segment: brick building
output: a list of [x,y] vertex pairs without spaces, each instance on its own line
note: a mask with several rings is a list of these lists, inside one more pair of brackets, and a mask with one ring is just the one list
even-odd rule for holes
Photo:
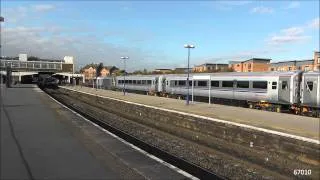
[[315,51],[314,54],[313,59],[314,57],[314,71],[320,71],[320,52],[319,51]]
[[312,59],[307,60],[302,60],[284,61],[273,63],[271,63],[269,70],[272,71],[291,71],[298,70],[309,71],[313,70],[314,64],[313,66],[314,62],[315,61]]
[[[86,67],[82,68],[82,70],[81,71],[85,78],[85,80],[90,80],[95,78],[96,76],[96,71],[97,65],[87,65]],[[110,70],[113,68],[117,69],[116,67],[110,66],[105,66],[105,68],[104,66],[100,72],[100,76],[104,77],[110,75]]]
[[229,68],[233,69],[236,72],[261,72],[268,71],[269,69],[271,59],[257,58],[253,58],[248,60],[242,61],[230,61],[229,66]]
[[228,64],[218,64],[207,63],[203,64],[193,67],[192,70],[194,72],[205,72],[226,70],[228,69]]

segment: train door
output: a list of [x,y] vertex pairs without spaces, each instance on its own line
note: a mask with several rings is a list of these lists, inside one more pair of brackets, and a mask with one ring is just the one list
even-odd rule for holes
[[303,95],[303,103],[306,104],[314,106],[318,105],[317,104],[317,91],[319,91],[319,86],[317,85],[318,77],[316,76],[305,76],[303,84],[304,85],[303,90],[302,97]]
[[278,92],[279,96],[278,94],[279,98],[278,96],[280,102],[289,103],[290,101],[290,77],[280,77],[279,80],[279,94]]
[[161,92],[161,90],[162,86],[160,82],[161,82],[160,79],[161,76],[157,77],[155,79],[155,88],[157,92]]

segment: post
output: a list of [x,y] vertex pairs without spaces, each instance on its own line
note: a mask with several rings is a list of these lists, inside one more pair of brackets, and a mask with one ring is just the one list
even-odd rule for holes
[[209,84],[208,82],[209,88],[209,104],[211,104],[211,77],[209,74]]
[[187,94],[186,101],[186,105],[189,105],[189,91],[190,87],[189,83],[190,71],[190,48],[195,48],[195,46],[191,44],[186,44],[185,43],[184,48],[187,48],[188,50],[188,67],[187,71],[188,69],[187,73],[188,71],[187,75],[188,73],[187,78]]
[[190,48],[188,48],[188,68],[187,83],[187,91],[186,104],[189,105],[189,85],[190,87],[189,82],[189,76],[190,70],[189,65],[190,67],[189,63],[190,65]]
[[192,79],[192,104],[194,101],[194,79]]
[[126,89],[125,85],[127,84],[125,83],[126,77],[126,59],[124,59],[124,81],[123,92],[125,96]]

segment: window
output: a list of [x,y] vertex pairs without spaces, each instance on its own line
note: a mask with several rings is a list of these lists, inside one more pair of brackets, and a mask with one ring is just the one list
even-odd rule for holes
[[178,82],[179,86],[185,86],[186,85],[186,81],[181,81],[181,80]]
[[133,80],[133,84],[137,84],[137,81],[135,80]]
[[146,84],[146,80],[142,80],[142,83],[140,84]]
[[219,81],[211,81],[211,86],[214,87],[219,87]]
[[125,80],[126,85],[128,82],[128,80]]
[[137,80],[137,84],[141,84],[141,80]]
[[203,87],[207,86],[207,81],[198,81],[198,86]]
[[272,82],[272,89],[277,89],[277,82]]
[[121,80],[118,80],[118,84],[121,84]]
[[298,70],[301,70],[301,66],[298,66]]
[[147,80],[147,84],[151,85],[151,80]]
[[304,69],[304,71],[309,71],[310,70],[309,66],[305,66]]
[[132,80],[128,80],[130,81],[127,83],[132,84]]
[[233,81],[222,81],[222,87],[231,87],[232,89],[233,85]]
[[249,81],[237,81],[237,88],[249,88]]
[[174,81],[174,85],[177,86],[178,85],[178,81]]
[[251,69],[251,64],[248,64],[248,68]]
[[292,69],[292,67],[289,67],[288,70],[291,71]]
[[253,88],[260,89],[267,89],[267,81],[253,81]]
[[288,88],[288,84],[287,81],[282,81],[282,89],[287,89]]
[[313,89],[313,82],[312,81],[308,81],[307,83],[307,87],[311,92]]
[[274,68],[271,68],[271,71],[274,71]]

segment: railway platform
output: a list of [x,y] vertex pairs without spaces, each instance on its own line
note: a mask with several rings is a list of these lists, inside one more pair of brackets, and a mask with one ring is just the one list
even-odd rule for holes
[[63,86],[60,88],[66,88],[72,90],[93,94],[121,100],[164,109],[172,110],[180,112],[212,118],[256,127],[296,136],[308,138],[315,140],[319,142],[320,120],[316,118],[291,114],[272,112],[253,109],[238,107],[216,104],[211,104],[199,102],[194,102],[187,106],[186,105],[185,100],[181,100],[161,97],[150,96],[132,93],[128,93],[124,96],[122,92],[109,90],[97,89],[81,86]]
[[35,85],[17,85],[12,88],[7,88],[1,84],[1,150],[0,179],[181,179],[194,178],[193,176],[167,164],[144,152],[96,126],[83,118],[67,109],[53,100]]

